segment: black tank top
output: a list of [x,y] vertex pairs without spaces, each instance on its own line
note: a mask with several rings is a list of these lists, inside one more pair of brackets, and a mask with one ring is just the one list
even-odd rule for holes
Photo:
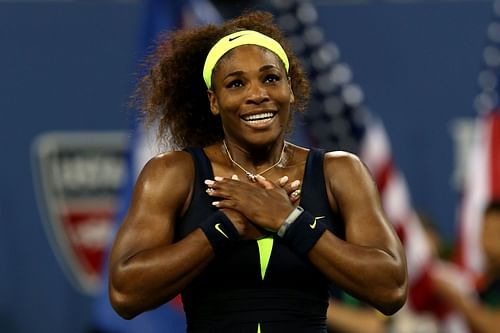
[[[326,310],[328,305],[329,287],[328,281],[306,258],[299,255],[291,249],[277,236],[271,236],[262,240],[244,240],[237,243],[223,254],[216,257],[208,266],[182,293],[182,297],[187,323],[187,332],[193,333],[204,332],[273,333],[290,332],[313,333],[326,333]],[[331,211],[327,197],[323,169],[323,151],[312,149],[308,155],[301,192],[300,205],[315,216],[326,216],[321,221],[326,224],[327,228],[338,236],[344,239],[344,229],[340,219]],[[194,230],[198,224],[217,209],[210,203],[214,200],[206,194],[204,180],[214,178],[210,161],[201,148],[186,148],[192,155],[195,167],[195,179],[192,200],[186,215],[177,222],[175,240],[181,239]]]

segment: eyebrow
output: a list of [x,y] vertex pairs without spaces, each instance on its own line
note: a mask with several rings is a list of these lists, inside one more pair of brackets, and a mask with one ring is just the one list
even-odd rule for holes
[[[268,64],[270,65],[265,65],[260,68],[259,71],[260,72],[262,72],[271,69],[277,69],[279,68],[275,65]],[[245,72],[243,71],[235,71],[226,75],[223,79],[225,79],[231,76],[236,76],[241,75]]]

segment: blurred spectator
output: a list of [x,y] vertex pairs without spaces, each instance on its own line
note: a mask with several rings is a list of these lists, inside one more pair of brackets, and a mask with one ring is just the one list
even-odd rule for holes
[[431,216],[420,209],[417,213],[418,217],[421,222],[428,243],[431,251],[432,256],[436,259],[442,258],[443,259],[449,259],[450,255],[450,246],[444,242],[438,229],[437,224]]
[[[358,300],[343,291],[338,295],[334,295],[331,299],[327,314],[328,318],[327,320],[329,333],[436,333],[445,331],[442,327],[439,316],[437,312],[443,312],[442,307],[434,302],[430,302],[438,308],[430,308],[425,311],[421,311],[417,312],[407,304],[392,317],[386,317],[368,305]],[[432,265],[442,266],[443,265],[451,269],[452,265],[441,261],[449,257],[449,248],[443,241],[434,221],[428,214],[418,211],[418,217],[423,227],[424,233],[431,250],[432,256],[436,262]],[[456,269],[453,274],[462,275]]]
[[433,275],[433,279],[435,290],[440,297],[451,307],[463,316],[470,327],[475,333],[492,333],[500,331],[500,221],[500,201],[493,201],[486,207],[483,217],[483,223],[481,237],[481,243],[486,259],[486,269],[483,275],[477,284],[478,296],[464,290],[463,285],[458,284],[456,280],[450,274],[449,269],[436,269]]
[[382,333],[387,332],[386,325],[388,318],[373,308],[365,304],[346,293],[342,292],[339,297],[331,298],[327,313],[327,324],[329,333]]

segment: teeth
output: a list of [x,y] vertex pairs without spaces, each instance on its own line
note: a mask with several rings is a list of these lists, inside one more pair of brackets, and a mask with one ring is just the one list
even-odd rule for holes
[[244,118],[245,121],[256,121],[268,119],[272,118],[274,115],[274,114],[270,112],[266,112],[266,113],[257,114],[246,116]]

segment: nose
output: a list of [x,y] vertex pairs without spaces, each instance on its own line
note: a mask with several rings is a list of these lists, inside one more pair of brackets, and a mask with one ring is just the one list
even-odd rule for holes
[[267,90],[266,87],[259,83],[254,83],[249,85],[248,90],[248,94],[246,103],[249,104],[260,104],[264,102],[269,101],[269,95]]

